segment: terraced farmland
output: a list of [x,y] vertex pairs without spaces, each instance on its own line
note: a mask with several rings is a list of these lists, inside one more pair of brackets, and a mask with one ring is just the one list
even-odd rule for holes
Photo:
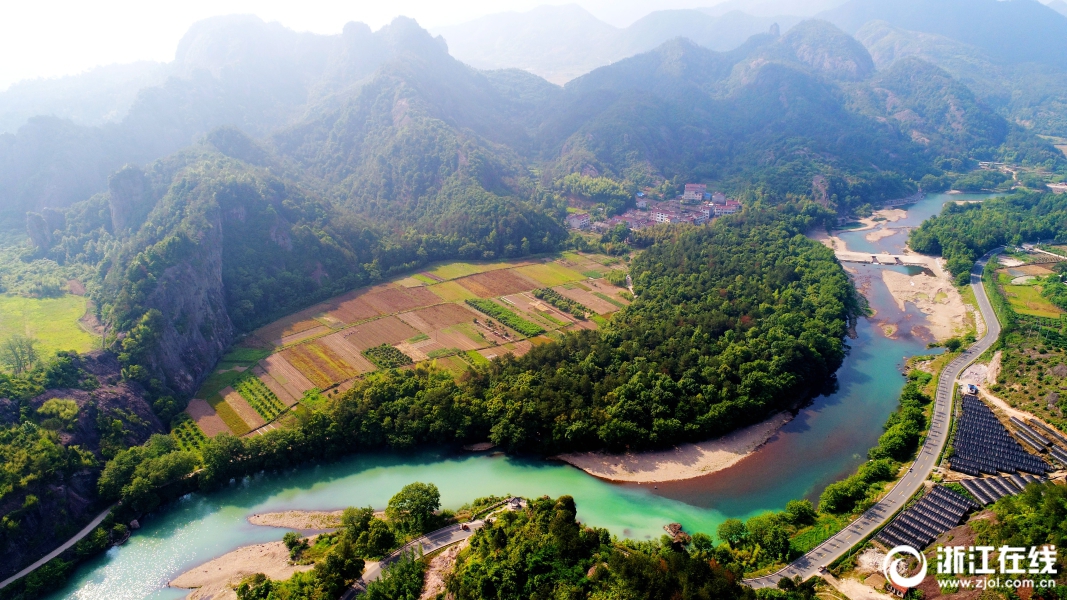
[[236,390],[248,403],[254,410],[262,416],[265,421],[271,421],[287,408],[280,402],[275,394],[258,378],[250,375],[239,380],[234,386]]
[[[284,422],[283,414],[315,391],[345,390],[355,379],[370,371],[428,361],[459,376],[465,371],[509,353],[522,356],[536,344],[550,343],[568,330],[602,326],[611,314],[628,304],[617,288],[602,278],[587,278],[623,266],[618,258],[570,252],[552,257],[508,262],[457,262],[435,265],[420,272],[401,276],[390,282],[347,292],[258,329],[223,360],[187,408],[188,422],[182,425],[185,438],[190,426],[208,437],[224,432],[247,436],[266,423],[269,428]],[[568,311],[588,313],[585,321]]]

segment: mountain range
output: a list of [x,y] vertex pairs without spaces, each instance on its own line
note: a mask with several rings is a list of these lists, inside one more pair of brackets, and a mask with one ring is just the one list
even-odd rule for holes
[[880,71],[865,45],[825,20],[801,21],[783,35],[774,30],[752,36],[735,49],[720,53],[681,36],[558,86],[521,69],[479,71],[450,55],[446,41],[402,17],[377,32],[352,22],[337,37],[297,33],[252,17],[229,17],[200,22],[182,41],[163,84],[142,89],[124,120],[90,128],[54,117],[36,117],[14,134],[0,136],[0,205],[8,235],[27,230],[32,247],[22,259],[82,265],[99,275],[86,283],[113,335],[122,337],[120,358],[131,375],[163,399],[162,419],[189,396],[235,336],[329,296],[435,260],[516,257],[558,249],[568,236],[561,226],[568,196],[594,189],[615,189],[608,211],[624,210],[639,188],[672,192],[681,182],[696,181],[772,203],[813,194],[813,180],[826,179],[822,205],[841,214],[913,193],[924,176],[938,177],[946,157],[959,164],[1011,155],[1016,160],[1060,169],[1065,159],[1053,147],[997,114],[947,70],[913,55]]

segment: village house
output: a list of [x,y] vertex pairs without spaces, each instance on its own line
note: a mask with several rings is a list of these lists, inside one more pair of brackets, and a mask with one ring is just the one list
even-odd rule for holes
[[736,213],[741,209],[741,204],[736,201],[727,199],[723,204],[711,204],[712,214],[715,217]]
[[682,198],[683,202],[702,202],[705,196],[707,187],[705,184],[686,184]]
[[592,223],[590,215],[586,213],[576,213],[567,216],[566,221],[569,228],[576,229],[589,229]]

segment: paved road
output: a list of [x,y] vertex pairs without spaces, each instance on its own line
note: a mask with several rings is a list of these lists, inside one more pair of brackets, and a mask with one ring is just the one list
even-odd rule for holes
[[435,531],[410,542],[384,558],[379,562],[367,567],[361,579],[341,597],[341,600],[349,600],[363,592],[367,583],[377,580],[382,576],[384,568],[400,559],[404,554],[416,551],[421,547],[422,554],[428,554],[443,547],[468,538],[476,531],[485,525],[484,520],[477,520],[467,523],[469,530],[463,530],[459,524],[452,525]]
[[995,342],[999,336],[1001,328],[981,281],[982,272],[987,261],[999,248],[979,260],[971,274],[971,284],[986,326],[986,334],[965,352],[950,362],[942,372],[937,389],[935,407],[930,430],[922,449],[909,472],[894,486],[886,496],[843,530],[778,572],[762,577],[744,580],[745,584],[756,588],[774,587],[781,578],[799,576],[804,580],[817,574],[820,567],[828,565],[847,553],[852,547],[876,531],[895,515],[908,499],[914,495],[929,475],[945,445],[950,427],[951,404],[956,380],[964,369]]
[[50,553],[19,572],[0,583],[0,589],[27,575],[65,551],[71,547],[87,535],[101,523],[111,511],[113,507],[110,507],[96,517],[83,529],[62,545]]

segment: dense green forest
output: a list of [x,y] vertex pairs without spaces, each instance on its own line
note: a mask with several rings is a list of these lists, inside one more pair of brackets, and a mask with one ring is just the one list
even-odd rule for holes
[[478,531],[471,539],[470,547],[460,554],[447,588],[457,599],[596,598],[694,599],[713,598],[754,598],[752,590],[738,585],[737,575],[711,563],[700,553],[708,548],[690,550],[684,547],[657,541],[640,543],[613,539],[606,530],[585,527],[575,521],[577,509],[571,496],[563,496],[554,500],[547,497],[531,500],[526,511],[503,513],[490,525]]
[[912,249],[922,253],[944,256],[949,270],[960,282],[964,282],[975,261],[987,252],[1002,245],[1018,245],[1024,242],[1063,240],[1067,230],[1067,194],[1042,194],[1034,192],[1020,192],[1009,196],[987,200],[981,203],[946,204],[941,215],[930,218],[910,233],[908,244]]

